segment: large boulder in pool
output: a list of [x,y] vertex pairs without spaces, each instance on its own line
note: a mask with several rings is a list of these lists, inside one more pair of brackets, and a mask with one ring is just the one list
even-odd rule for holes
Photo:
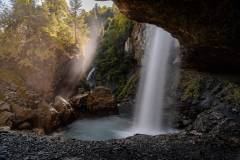
[[70,101],[71,104],[74,109],[80,111],[85,111],[86,107],[89,94],[90,93],[83,93],[85,94],[80,94],[72,97]]
[[90,92],[87,98],[87,103],[86,105],[87,109],[90,113],[99,114],[116,114],[118,113],[117,102],[116,104],[116,99],[113,95],[111,89],[105,87],[99,86],[100,87],[96,87],[91,93]]
[[58,113],[60,118],[61,124],[66,124],[74,118],[72,116],[74,111],[71,105],[67,100],[60,96],[56,96],[55,99],[55,101],[53,106],[56,110]]
[[45,102],[41,102],[38,107],[39,108],[34,111],[35,115],[35,118],[33,122],[34,123],[34,127],[41,128],[47,133],[53,132],[52,131],[60,126],[60,116],[56,109],[49,105]]

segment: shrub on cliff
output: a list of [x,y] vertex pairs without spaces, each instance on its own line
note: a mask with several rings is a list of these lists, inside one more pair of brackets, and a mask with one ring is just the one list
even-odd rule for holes
[[133,22],[128,19],[118,11],[114,11],[115,17],[108,20],[108,24],[106,30],[100,43],[98,49],[98,54],[95,63],[97,70],[96,75],[97,83],[100,85],[105,85],[111,87],[114,91],[115,94],[119,94],[127,82],[130,73],[134,63],[133,56],[128,53],[124,52],[124,47],[125,43],[130,35],[132,31],[133,26]]

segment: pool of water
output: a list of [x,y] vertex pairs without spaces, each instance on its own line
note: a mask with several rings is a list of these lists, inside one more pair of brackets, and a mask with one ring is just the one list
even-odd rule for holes
[[128,115],[124,114],[119,114],[121,115],[117,115],[105,117],[96,118],[92,119],[84,119],[78,120],[69,125],[64,129],[63,134],[65,137],[83,140],[103,140],[114,139],[125,138],[127,135],[125,133],[132,125],[132,121],[130,117]]
[[65,137],[71,139],[76,139],[90,141],[98,141],[114,139],[119,139],[129,137],[137,134],[155,135],[173,133],[179,132],[177,130],[169,129],[166,128],[164,131],[159,131],[143,130],[140,128],[133,128],[133,123],[132,117],[133,117],[132,113],[131,108],[127,107],[120,107],[120,114],[111,116],[104,117],[92,118],[80,119],[76,121],[64,128],[62,132],[55,133],[55,134],[64,136]]

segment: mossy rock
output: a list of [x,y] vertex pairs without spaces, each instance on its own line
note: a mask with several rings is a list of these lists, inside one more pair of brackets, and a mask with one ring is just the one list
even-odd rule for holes
[[4,95],[0,93],[0,100],[5,100],[5,96]]
[[139,72],[135,72],[137,73],[133,74],[127,83],[123,88],[120,93],[119,95],[118,93],[118,99],[121,99],[127,97],[125,96],[135,95],[136,90],[137,86],[140,76]]
[[188,70],[186,70],[182,72],[182,77],[179,84],[178,89],[179,89],[181,93],[179,99],[183,102],[191,102],[196,101],[201,102],[205,97],[206,99],[205,95],[209,95],[210,96],[216,101],[218,101],[227,105],[235,107],[239,109],[240,109],[240,85],[236,83],[224,75],[212,74],[194,71]]
[[[23,78],[15,71],[9,69],[1,68],[0,69],[0,83],[1,81],[4,88],[5,86],[11,88],[15,90],[17,95],[18,99],[23,99],[27,100],[29,97],[27,93],[28,87],[27,89],[26,83],[25,83]],[[0,91],[0,100],[5,100],[6,98],[5,94],[6,95],[8,91],[7,88],[5,89],[2,88]],[[12,102],[18,101],[15,99],[11,99]]]
[[10,84],[14,84],[15,86],[20,87],[24,86],[24,80],[15,72],[11,70],[0,68],[0,80],[4,81],[5,82]]
[[224,101],[225,101],[233,105],[238,107],[240,110],[240,86],[236,84],[229,82],[225,82],[226,86],[225,96],[223,96],[221,100]]
[[200,94],[201,82],[202,78],[201,77],[197,72],[191,71],[186,71],[188,72],[184,72],[184,74],[182,76],[180,83],[180,87],[183,91],[183,95],[181,96],[181,100],[184,101],[188,100],[189,99],[195,100],[199,98]]

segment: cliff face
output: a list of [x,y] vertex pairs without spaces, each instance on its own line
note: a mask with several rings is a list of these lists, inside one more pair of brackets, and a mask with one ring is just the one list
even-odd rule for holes
[[135,23],[134,27],[133,28],[132,34],[131,35],[132,51],[131,51],[133,55],[135,60],[136,60],[138,65],[141,65],[142,58],[144,54],[144,51],[146,43],[146,34],[145,36],[146,32],[145,33],[146,29],[146,24]]
[[220,70],[233,71],[240,68],[240,47],[238,43],[240,39],[240,2],[236,0],[226,0],[222,1],[216,0],[204,0],[200,1],[192,0],[115,0],[116,5],[118,6],[121,12],[130,18],[140,22],[150,23],[155,24],[165,29],[178,39],[184,48],[183,53],[183,67],[202,69],[200,70]]

